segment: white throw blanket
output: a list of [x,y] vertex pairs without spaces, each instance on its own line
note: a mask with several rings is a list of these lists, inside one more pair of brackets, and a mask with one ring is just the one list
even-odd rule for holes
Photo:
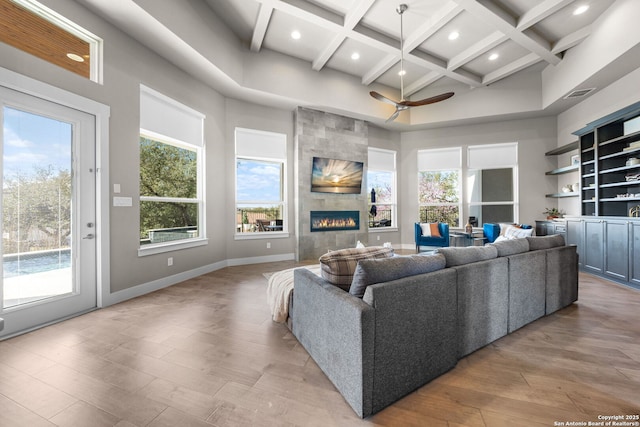
[[297,268],[305,268],[320,277],[320,264],[298,267],[276,272],[268,279],[267,296],[267,301],[270,307],[273,321],[281,323],[287,322],[288,314],[288,308],[290,296],[293,291],[294,285],[294,276],[293,271]]

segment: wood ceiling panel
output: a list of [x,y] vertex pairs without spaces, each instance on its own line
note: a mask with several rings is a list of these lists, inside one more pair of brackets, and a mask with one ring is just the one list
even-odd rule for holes
[[[90,44],[54,24],[9,0],[0,0],[0,41],[80,75],[86,78],[90,78]],[[84,62],[73,61],[67,57],[67,53],[73,53],[84,58]]]

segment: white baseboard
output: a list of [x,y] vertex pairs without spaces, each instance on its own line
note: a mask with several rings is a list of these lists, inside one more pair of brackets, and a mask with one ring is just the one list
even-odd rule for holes
[[103,301],[102,307],[106,307],[115,304],[137,297],[168,287],[186,280],[200,276],[223,268],[229,266],[233,266],[294,260],[295,256],[293,253],[245,258],[238,258],[221,261],[194,269],[169,276],[109,294],[105,301]]

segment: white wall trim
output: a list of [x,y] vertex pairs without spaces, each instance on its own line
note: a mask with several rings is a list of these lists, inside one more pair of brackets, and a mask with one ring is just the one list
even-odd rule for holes
[[294,260],[295,256],[292,252],[283,254],[257,257],[238,258],[221,261],[179,273],[119,291],[108,295],[103,301],[102,307],[106,307],[115,304],[156,291],[199,276],[230,266],[234,266],[273,262]]

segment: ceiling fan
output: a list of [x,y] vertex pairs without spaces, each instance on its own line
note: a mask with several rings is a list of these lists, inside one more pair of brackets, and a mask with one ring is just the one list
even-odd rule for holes
[[400,66],[401,100],[398,102],[386,97],[375,91],[371,91],[369,95],[378,100],[395,106],[396,108],[395,112],[385,122],[390,122],[396,119],[401,111],[407,110],[411,107],[421,106],[438,102],[445,100],[453,96],[455,92],[448,92],[432,97],[416,101],[405,100],[404,95],[404,81],[403,77],[405,73],[404,66],[404,45],[403,22],[403,14],[409,7],[405,4],[401,4],[396,8],[396,12],[400,15],[400,49],[401,53]]

